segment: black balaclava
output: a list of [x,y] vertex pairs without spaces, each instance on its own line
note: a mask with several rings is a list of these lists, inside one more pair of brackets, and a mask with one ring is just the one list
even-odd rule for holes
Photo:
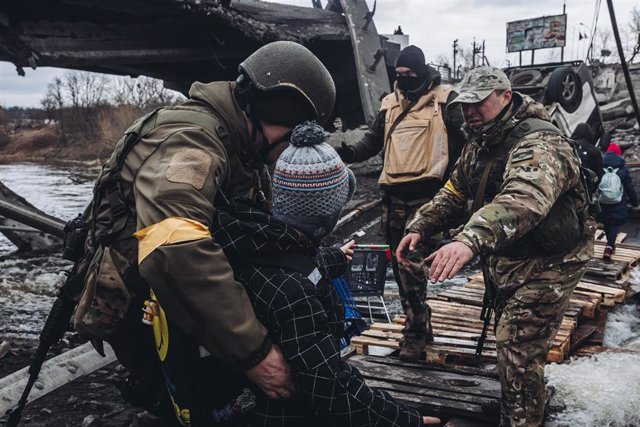
[[421,90],[426,82],[428,73],[424,54],[421,49],[413,45],[410,45],[401,51],[396,61],[395,67],[407,67],[416,73],[418,77],[398,76],[397,78],[398,88],[406,95],[415,93]]

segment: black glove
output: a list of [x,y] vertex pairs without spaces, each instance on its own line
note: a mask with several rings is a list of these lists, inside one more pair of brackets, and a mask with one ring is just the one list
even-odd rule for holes
[[355,156],[355,150],[344,142],[342,142],[340,147],[336,147],[336,151],[342,160],[346,163],[352,163]]

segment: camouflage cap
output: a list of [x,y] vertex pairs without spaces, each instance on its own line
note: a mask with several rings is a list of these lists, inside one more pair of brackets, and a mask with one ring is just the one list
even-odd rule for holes
[[458,96],[450,102],[453,103],[475,103],[480,102],[490,95],[495,90],[511,89],[510,81],[504,72],[498,68],[487,66],[482,66],[469,71],[464,77],[457,88]]

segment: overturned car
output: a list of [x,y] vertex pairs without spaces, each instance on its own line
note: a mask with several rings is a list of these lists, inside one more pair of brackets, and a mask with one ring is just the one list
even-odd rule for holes
[[578,124],[585,122],[589,124],[598,138],[603,134],[603,123],[594,88],[591,72],[584,62],[580,61],[542,64],[528,66],[512,67],[504,69],[511,82],[513,89],[517,91],[528,95],[545,105],[554,124],[568,136],[572,134]]

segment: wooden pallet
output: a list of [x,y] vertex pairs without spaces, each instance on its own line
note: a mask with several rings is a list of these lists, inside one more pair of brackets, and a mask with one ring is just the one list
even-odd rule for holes
[[581,281],[577,286],[574,294],[582,295],[586,294],[590,295],[599,294],[601,298],[601,305],[608,307],[614,306],[615,304],[624,302],[626,295],[626,290],[603,284],[597,284],[586,281]]
[[[429,303],[432,309],[432,316],[431,321],[434,334],[434,342],[427,344],[425,348],[427,362],[439,364],[446,364],[450,360],[466,360],[471,366],[480,362],[496,363],[496,339],[490,326],[482,354],[478,359],[475,354],[477,343],[482,331],[483,322],[479,320],[480,307],[470,306],[440,300],[430,299]],[[404,317],[397,317],[393,324],[381,323],[375,323],[360,336],[351,339],[351,344],[359,354],[369,354],[369,347],[373,346],[400,349],[401,331],[404,325]],[[576,327],[576,321],[570,318],[565,318],[552,344],[548,360],[554,362],[562,361],[570,348],[571,334]]]
[[577,350],[576,355],[582,357],[586,357],[595,355],[606,352],[611,353],[616,353],[631,354],[640,355],[640,350],[612,347],[608,347],[593,345],[587,345],[589,346],[584,346]]
[[630,271],[630,263],[626,261],[615,260],[609,261],[604,261],[600,258],[595,257],[589,260],[585,276],[611,281],[618,281],[628,279],[629,269]]
[[[428,302],[432,309],[432,323],[435,341],[425,346],[426,360],[433,363],[444,364],[454,361],[470,365],[475,365],[483,361],[496,362],[496,342],[492,326],[489,330],[481,358],[476,358],[475,353],[477,342],[482,332],[483,322],[479,320],[484,292],[484,286],[482,274],[478,273],[469,277],[466,285],[442,291],[434,298],[430,298]],[[601,338],[603,326],[602,319],[606,317],[606,309],[624,301],[630,284],[621,281],[619,274],[597,277],[587,277],[578,284],[571,298],[558,332],[551,345],[548,357],[548,362],[561,362],[571,353],[585,343],[598,342]],[[369,331],[364,332],[362,336],[353,338],[351,342],[359,354],[368,354],[369,346],[379,346],[399,350],[404,317],[394,319],[395,324],[374,323]],[[621,270],[628,271],[630,266],[640,260],[640,251],[635,246],[625,245],[617,250],[619,260],[609,265],[619,265]],[[596,244],[596,252],[602,248],[602,244]]]
[[390,393],[393,397],[409,406],[419,409],[423,414],[447,418],[452,416],[465,417],[474,420],[484,420],[493,423],[499,418],[501,394],[500,384],[494,371],[487,371],[471,368],[455,368],[430,366],[423,363],[404,363],[396,359],[358,355],[353,355],[348,360],[349,364],[357,368],[364,377],[369,385]]
[[[612,261],[617,261],[626,262],[631,267],[637,265],[640,260],[640,250],[637,246],[633,245],[624,245],[616,245],[615,253],[611,257]],[[596,242],[594,249],[594,258],[599,258],[601,260],[605,246],[605,244],[603,243]]]
[[[565,315],[571,317],[576,317],[581,316],[587,318],[593,318],[596,314],[600,306],[602,298],[600,293],[585,289],[579,293],[575,293],[571,299]],[[468,282],[463,288],[450,289],[439,293],[437,298],[468,305],[481,306],[484,292],[484,284],[477,280]],[[611,290],[611,296],[609,303],[615,303],[614,298],[615,290]]]

